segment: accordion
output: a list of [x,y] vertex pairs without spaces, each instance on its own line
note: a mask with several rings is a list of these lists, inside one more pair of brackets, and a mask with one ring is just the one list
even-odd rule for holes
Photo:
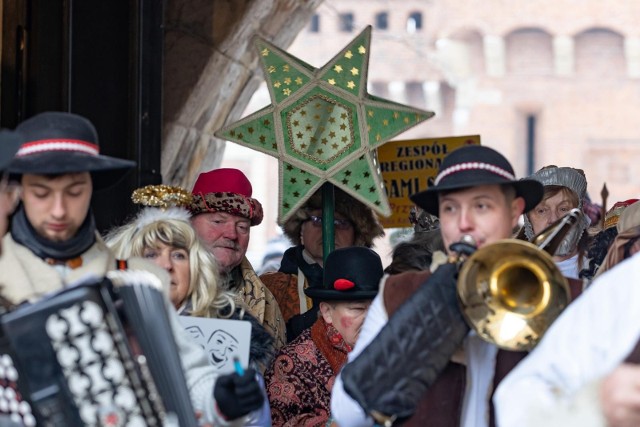
[[197,426],[165,303],[158,279],[149,273],[138,271],[117,271],[96,282],[77,285],[46,297],[33,304],[22,305],[0,317],[0,427],[3,418],[13,425],[36,426]]

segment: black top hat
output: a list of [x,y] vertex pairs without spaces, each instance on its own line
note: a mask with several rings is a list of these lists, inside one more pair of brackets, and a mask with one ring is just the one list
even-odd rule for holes
[[363,247],[349,247],[335,250],[328,255],[324,266],[323,287],[310,287],[305,290],[306,295],[316,300],[333,300],[340,301],[373,299],[378,292],[380,279],[384,276],[381,259],[373,250]]
[[17,132],[6,130],[2,129],[4,130],[0,130],[0,172],[5,171],[13,159],[15,154],[18,150],[23,142],[23,137]]
[[440,192],[456,190],[482,185],[507,184],[511,185],[515,188],[517,196],[522,197],[525,201],[524,212],[528,212],[539,203],[543,195],[543,186],[537,181],[530,179],[516,180],[512,166],[504,156],[489,147],[473,145],[457,149],[445,157],[441,165],[433,186],[424,191],[415,194],[409,197],[414,203],[428,212],[435,215],[439,215],[438,196]]
[[23,174],[37,174],[41,175],[91,172],[94,188],[99,189],[111,186],[124,176],[127,171],[135,166],[135,162],[106,156],[99,154],[98,136],[93,124],[85,118],[71,113],[61,112],[45,112],[37,115],[20,123],[16,128],[24,137],[25,141],[17,152],[16,157],[9,168],[10,173]]

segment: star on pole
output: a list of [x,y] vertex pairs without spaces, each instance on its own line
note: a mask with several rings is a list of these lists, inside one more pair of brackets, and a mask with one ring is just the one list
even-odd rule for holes
[[322,68],[317,69],[294,57],[263,39],[257,37],[254,43],[258,50],[272,104],[251,115],[217,131],[214,135],[278,158],[279,170],[279,198],[278,221],[282,224],[326,182],[330,182],[385,217],[391,213],[377,161],[376,149],[397,135],[433,116],[432,112],[421,110],[370,95],[366,92],[371,31],[370,25]]

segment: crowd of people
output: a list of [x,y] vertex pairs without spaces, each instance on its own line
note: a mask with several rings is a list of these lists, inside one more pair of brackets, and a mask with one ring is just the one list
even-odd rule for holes
[[[412,195],[414,237],[394,247],[391,264],[385,267],[372,246],[385,233],[372,209],[336,188],[333,222],[335,249],[324,259],[322,195],[318,191],[281,226],[290,243],[276,271],[258,274],[246,257],[251,228],[263,222],[262,205],[252,195],[252,185],[240,170],[221,168],[199,174],[191,190],[159,185],[150,190],[171,195],[169,205],[144,205],[132,219],[102,235],[96,228],[90,204],[93,192],[112,185],[136,164],[100,154],[97,131],[87,119],[71,113],[45,112],[21,122],[15,130],[0,130],[0,301],[7,312],[24,303],[36,303],[53,292],[70,287],[89,276],[103,277],[120,268],[150,272],[164,285],[166,309],[195,414],[203,425],[266,426],[429,426],[438,427],[543,426],[640,426],[640,297],[635,281],[640,274],[640,258],[632,256],[640,250],[640,203],[633,198],[615,203],[605,214],[588,199],[586,173],[575,167],[547,165],[528,177],[518,180],[509,161],[496,150],[482,146],[464,146],[445,157],[431,188]],[[459,305],[456,287],[463,256],[508,238],[530,241],[572,211],[578,218],[551,255],[559,274],[565,277],[568,305],[531,351],[516,351],[487,340],[470,325]],[[248,366],[233,373],[219,373],[180,324],[177,316],[235,320],[251,324]],[[0,407],[0,425],[11,412]]]

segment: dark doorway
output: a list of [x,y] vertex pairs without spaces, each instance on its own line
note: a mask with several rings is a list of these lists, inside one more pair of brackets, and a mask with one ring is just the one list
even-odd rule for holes
[[14,0],[1,2],[3,9],[2,38],[2,70],[0,92],[0,126],[12,128],[26,118],[43,111],[69,111],[90,118],[99,132],[101,154],[135,160],[138,166],[126,179],[110,189],[96,193],[92,204],[99,229],[103,231],[123,221],[134,209],[130,201],[131,189],[148,184],[161,182],[160,169],[162,118],[163,0]]

